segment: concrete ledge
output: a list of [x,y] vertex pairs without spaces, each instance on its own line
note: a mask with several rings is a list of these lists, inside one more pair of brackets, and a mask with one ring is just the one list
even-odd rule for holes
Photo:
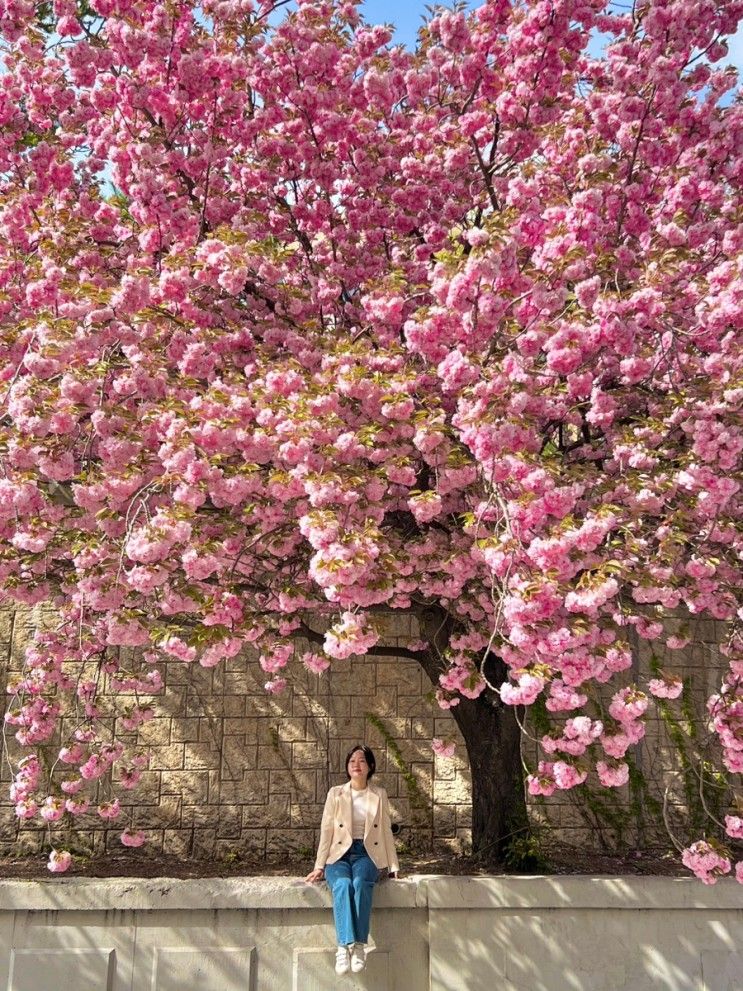
[[[694,878],[551,876],[505,876],[483,877],[435,875],[412,875],[397,881],[382,881],[375,892],[375,907],[386,909],[427,908],[431,910],[513,909],[539,909],[704,910],[743,909],[743,886],[730,878],[721,880],[714,888],[706,887]],[[302,879],[275,877],[180,879],[166,878],[52,878],[41,880],[0,880],[0,911],[126,911],[251,909],[256,910],[296,910],[329,908],[331,903],[327,885],[306,885]]]
[[[322,909],[331,907],[330,894],[325,884],[310,885],[298,878],[273,877],[180,879],[168,878],[51,878],[42,880],[0,880],[0,911],[70,911],[199,910],[240,909],[281,910]],[[375,892],[375,906],[383,908],[423,908],[427,906],[425,878],[412,877],[398,881],[380,882]]]
[[705,886],[695,878],[679,878],[656,876],[552,876],[526,876],[472,877],[433,876],[426,878],[427,904],[430,909],[587,909],[592,908],[630,910],[702,910],[743,909],[743,886],[731,878],[722,879],[713,887]]
[[207,988],[211,991],[476,991],[490,987],[505,991],[728,991],[742,991],[743,960],[743,886],[727,878],[710,890],[693,878],[554,876],[470,876],[412,875],[397,881],[383,881],[375,893],[368,969],[358,975],[334,976],[335,938],[328,887],[306,885],[300,878],[276,877],[173,879],[51,877],[43,880],[0,880],[0,987],[14,991],[37,991],[51,982],[61,991],[181,991],[185,988]]

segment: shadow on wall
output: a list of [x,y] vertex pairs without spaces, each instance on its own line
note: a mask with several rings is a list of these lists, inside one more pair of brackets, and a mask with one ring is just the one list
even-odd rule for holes
[[[434,734],[460,739],[453,719],[425,697],[429,684],[417,661],[393,657],[397,640],[407,643],[411,635],[408,627],[388,630],[391,656],[341,660],[320,677],[296,664],[286,693],[275,697],[264,690],[265,675],[254,656],[238,656],[211,670],[173,660],[163,665],[165,690],[150,698],[139,695],[140,704],[155,703],[156,717],[130,732],[116,724],[117,738],[150,754],[150,764],[134,792],[121,792],[122,814],[115,823],[106,823],[93,813],[74,818],[74,829],[54,842],[86,857],[123,852],[118,836],[129,822],[147,832],[148,844],[133,856],[148,859],[159,854],[234,865],[275,856],[312,859],[327,788],[345,780],[342,767],[344,754],[359,741],[370,744],[377,754],[378,780],[388,790],[394,815],[405,828],[400,835],[401,853],[428,850],[434,844],[456,852],[468,846],[471,809],[468,769],[462,756],[444,762],[430,751]],[[8,768],[0,765],[0,855],[37,854],[47,846],[43,824],[18,823],[7,794]],[[0,678],[3,689],[9,673],[20,668],[24,646],[39,618],[32,612],[0,613]],[[124,664],[138,663],[134,652],[121,650]],[[109,797],[100,785],[96,803]]]
[[[726,907],[680,911],[678,893],[693,894],[695,881],[687,879],[647,879],[672,894],[664,900],[648,900],[643,879],[573,878],[564,885],[559,879],[535,879],[520,908],[517,896],[495,908],[498,898],[475,898],[466,911],[452,911],[430,899],[431,987],[439,991],[460,991],[496,986],[501,991],[741,991],[743,958],[739,936],[743,923],[743,893],[734,881],[725,885],[737,909]],[[460,879],[475,886],[478,879]],[[542,885],[541,898],[535,889]],[[707,896],[708,905],[715,900]]]

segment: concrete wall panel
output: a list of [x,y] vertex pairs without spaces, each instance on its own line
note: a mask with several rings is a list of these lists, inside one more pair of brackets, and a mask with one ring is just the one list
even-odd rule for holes
[[467,877],[419,876],[383,884],[376,894],[367,971],[338,979],[334,972],[335,939],[329,893],[324,886],[311,887],[291,878],[206,879],[198,881],[130,879],[51,879],[47,882],[0,881],[0,990],[11,991],[257,991],[490,991],[742,991],[743,979],[743,886],[728,878],[709,890],[693,878]]

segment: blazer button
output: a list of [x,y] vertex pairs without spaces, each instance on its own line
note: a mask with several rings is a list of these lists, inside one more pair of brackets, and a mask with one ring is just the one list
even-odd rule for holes
[[378,828],[378,824],[376,823],[374,823],[374,828]]
[[378,842],[376,841],[375,840],[374,845],[378,845]]

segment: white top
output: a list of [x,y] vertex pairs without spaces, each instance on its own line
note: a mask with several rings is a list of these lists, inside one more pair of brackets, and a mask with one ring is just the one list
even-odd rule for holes
[[366,816],[368,801],[368,786],[362,790],[356,790],[351,787],[352,805],[352,839],[364,839]]

